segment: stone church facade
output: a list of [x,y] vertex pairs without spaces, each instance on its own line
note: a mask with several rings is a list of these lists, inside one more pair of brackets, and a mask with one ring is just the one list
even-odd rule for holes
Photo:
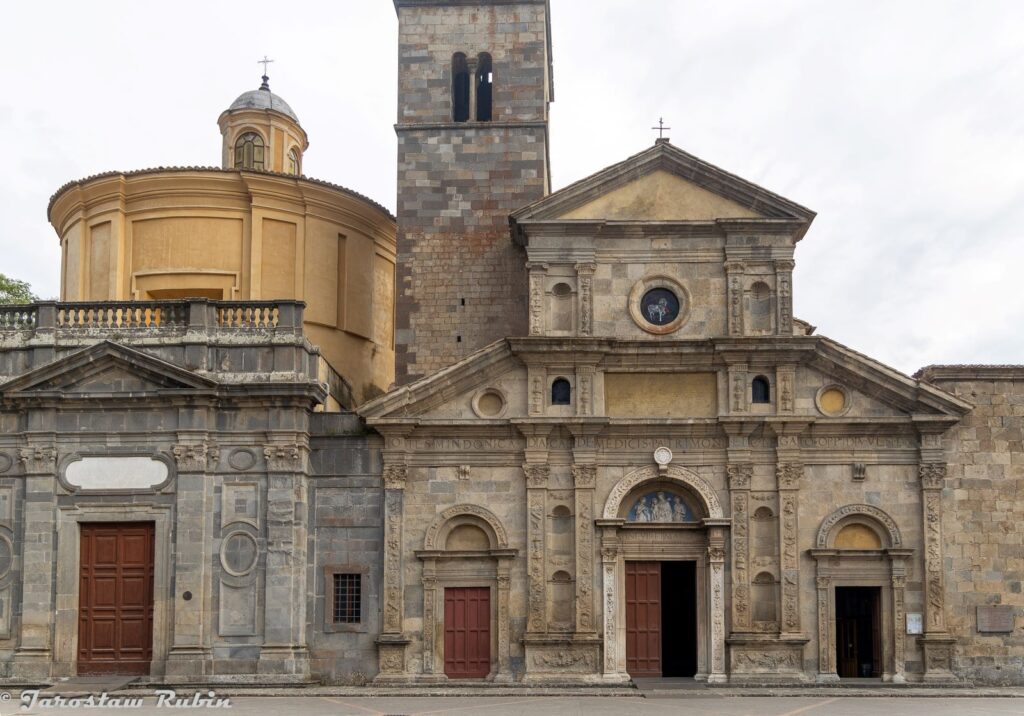
[[[62,301],[0,309],[0,677],[26,680],[105,672],[138,674],[162,682],[525,683],[624,684],[637,677],[682,676],[713,684],[838,681],[1024,683],[1024,554],[1019,525],[1024,517],[1024,366],[930,366],[910,377],[823,336],[793,314],[795,251],[815,219],[811,210],[686,153],[667,140],[552,194],[547,124],[553,84],[548,0],[395,0],[399,26],[398,219],[356,193],[298,175],[307,139],[290,107],[266,87],[240,97],[222,117],[223,170],[167,170],[90,178],[61,189],[50,206],[65,253]],[[169,197],[192,195],[194,217]]]

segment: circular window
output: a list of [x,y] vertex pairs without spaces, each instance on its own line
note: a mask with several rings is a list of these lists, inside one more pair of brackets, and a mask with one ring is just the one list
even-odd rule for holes
[[679,329],[688,318],[689,306],[689,297],[684,287],[674,278],[662,275],[645,277],[636,283],[630,293],[628,306],[630,314],[636,324],[646,332],[658,335],[671,333]]
[[561,282],[554,285],[552,289],[552,293],[556,296],[561,298],[569,296],[572,292],[572,288],[567,283]]
[[227,572],[235,576],[242,576],[249,573],[255,565],[258,557],[258,549],[255,539],[246,532],[235,532],[226,538],[223,543],[221,553],[221,559],[222,565]]
[[849,397],[844,389],[835,385],[826,386],[819,390],[816,399],[818,409],[824,414],[830,416],[840,416],[846,413],[850,406]]
[[13,548],[11,542],[4,536],[0,536],[0,579],[9,573],[13,563]]
[[644,318],[650,323],[656,326],[664,326],[675,320],[679,316],[680,306],[678,297],[671,291],[665,288],[655,288],[646,292],[641,299],[641,311]]
[[500,418],[504,413],[506,408],[507,402],[504,396],[499,390],[493,388],[489,388],[482,391],[475,396],[472,402],[472,406],[475,413],[482,418]]

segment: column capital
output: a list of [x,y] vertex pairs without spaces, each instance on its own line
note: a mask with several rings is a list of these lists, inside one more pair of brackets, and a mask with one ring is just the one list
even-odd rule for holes
[[384,465],[383,474],[383,480],[386,489],[399,490],[404,490],[407,478],[407,465],[399,463]]
[[948,469],[946,463],[924,463],[919,465],[919,476],[922,490],[941,490],[944,486]]
[[19,450],[19,459],[23,464],[25,473],[29,475],[54,475],[56,471],[56,463],[57,451],[53,446],[45,445],[34,445],[28,447],[24,447]]

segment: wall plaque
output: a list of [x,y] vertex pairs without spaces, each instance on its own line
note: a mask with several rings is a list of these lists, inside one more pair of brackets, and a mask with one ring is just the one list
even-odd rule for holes
[[910,635],[919,635],[923,633],[923,618],[921,613],[906,613],[906,633]]
[[1010,605],[994,605],[990,606],[977,606],[977,632],[982,633],[1010,633],[1014,631],[1014,608]]

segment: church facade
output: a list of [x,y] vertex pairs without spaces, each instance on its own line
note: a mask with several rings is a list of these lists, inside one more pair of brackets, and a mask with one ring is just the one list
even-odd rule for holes
[[559,191],[550,190],[548,108],[554,97],[549,2],[545,0],[395,0],[399,29],[397,217],[349,190],[300,176],[307,138],[291,108],[265,86],[242,96],[221,116],[224,168],[105,174],[65,186],[51,202],[50,217],[63,245],[62,301],[0,309],[0,677],[27,680],[96,673],[130,673],[167,683],[245,682],[624,684],[638,677],[690,677],[709,684],[828,683],[852,678],[894,682],[1024,684],[1024,498],[1024,366],[935,366],[909,377],[823,335],[793,314],[795,249],[812,233],[813,211],[659,140],[654,146]]

